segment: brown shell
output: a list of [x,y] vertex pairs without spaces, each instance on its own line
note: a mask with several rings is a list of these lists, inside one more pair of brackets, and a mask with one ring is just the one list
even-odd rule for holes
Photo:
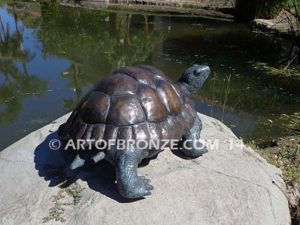
[[190,98],[183,93],[179,86],[173,83],[158,69],[151,66],[144,65],[135,67],[123,67],[116,70],[113,75],[101,80],[76,108],[66,123],[65,130],[69,138],[76,139],[93,139],[98,140],[102,139],[106,140],[111,139],[163,139],[181,139],[182,135],[192,126],[196,113],[193,103]]

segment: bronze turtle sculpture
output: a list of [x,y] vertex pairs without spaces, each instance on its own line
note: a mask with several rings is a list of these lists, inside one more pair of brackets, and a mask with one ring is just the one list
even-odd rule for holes
[[[177,83],[170,81],[162,71],[152,66],[146,65],[131,67],[121,67],[114,71],[112,75],[98,82],[95,86],[82,100],[75,109],[65,124],[59,127],[59,136],[65,142],[72,140],[121,140],[177,140],[187,143],[181,150],[185,155],[191,157],[198,157],[207,152],[205,146],[199,144],[200,132],[202,128],[201,122],[197,115],[190,95],[201,87],[209,75],[211,70],[208,66],[195,64],[186,70]],[[73,161],[65,169],[65,174],[70,175],[81,167],[90,163],[97,163],[104,158],[115,166],[117,183],[120,194],[126,198],[136,199],[149,195],[153,187],[148,179],[143,176],[138,176],[137,169],[143,159],[152,157],[161,151],[161,148],[144,149],[132,145],[126,149],[114,148],[96,152],[88,160],[84,151],[77,153]]]

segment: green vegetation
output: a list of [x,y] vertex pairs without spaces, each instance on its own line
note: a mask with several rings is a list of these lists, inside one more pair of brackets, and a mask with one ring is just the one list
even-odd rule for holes
[[296,93],[298,92],[298,88],[300,84],[300,66],[295,64],[294,65],[290,65],[289,61],[283,66],[270,66],[269,64],[261,62],[249,62],[250,65],[256,70],[260,73],[264,73],[268,78],[269,80],[278,86],[281,86],[282,88],[287,89],[295,93]]
[[255,0],[251,1],[247,0],[236,0],[236,15],[239,20],[244,21],[250,21],[256,18],[265,19],[272,19],[274,18],[284,9],[290,12],[299,18],[300,16],[300,1],[298,0]]
[[267,19],[274,18],[287,4],[288,0],[251,0],[253,1],[245,0],[236,0],[236,5],[237,15],[240,20],[247,21],[253,20],[255,18],[263,18]]
[[279,168],[283,171],[283,176],[285,181],[289,183],[290,182],[295,182],[299,184],[300,184],[300,170],[299,166],[300,162],[300,149],[299,144],[294,144],[294,146],[291,146],[287,145],[275,148],[263,149],[258,150],[259,153],[266,159],[271,163]]
[[290,10],[291,11],[297,15],[299,19],[300,15],[300,1],[298,0],[289,0],[288,2],[288,6]]

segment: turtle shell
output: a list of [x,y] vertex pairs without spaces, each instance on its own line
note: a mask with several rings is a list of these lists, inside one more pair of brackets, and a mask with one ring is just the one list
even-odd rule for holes
[[190,98],[183,93],[179,86],[170,81],[160,70],[151,66],[142,65],[135,67],[123,67],[118,69],[110,76],[98,82],[95,86],[78,105],[65,124],[64,129],[65,139],[103,140],[116,139],[143,139],[147,140],[156,139],[180,139],[185,132],[192,127],[196,113],[193,103]]

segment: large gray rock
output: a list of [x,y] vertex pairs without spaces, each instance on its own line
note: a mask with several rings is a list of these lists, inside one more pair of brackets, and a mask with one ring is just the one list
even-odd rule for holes
[[231,131],[231,130],[220,122],[204,115],[200,115],[204,126],[201,136],[208,141],[219,140],[219,149],[216,145],[209,147],[210,151],[202,157],[192,160],[183,159],[173,154],[168,150],[163,152],[147,166],[139,169],[140,173],[151,179],[155,189],[150,196],[143,200],[128,202],[118,196],[114,182],[114,171],[109,165],[103,164],[84,171],[79,175],[81,179],[64,190],[57,186],[51,187],[54,179],[50,182],[43,169],[46,163],[58,164],[62,163],[58,151],[49,150],[48,144],[49,140],[56,137],[56,133],[50,133],[57,130],[58,125],[66,120],[67,115],[46,126],[17,142],[0,153],[0,192],[0,224],[8,225],[13,224],[41,224],[45,222],[49,224],[57,224],[64,220],[64,224],[114,224],[166,224],[228,225],[232,224],[255,225],[288,225],[290,221],[288,203],[284,193],[285,185],[280,176],[281,171],[268,163],[254,152],[251,148],[245,147]]
[[276,33],[287,34],[295,34],[300,33],[300,23],[298,19],[291,13],[285,10],[282,10],[276,18],[272,19],[255,19],[252,21],[252,25],[257,28],[263,31],[267,31]]

